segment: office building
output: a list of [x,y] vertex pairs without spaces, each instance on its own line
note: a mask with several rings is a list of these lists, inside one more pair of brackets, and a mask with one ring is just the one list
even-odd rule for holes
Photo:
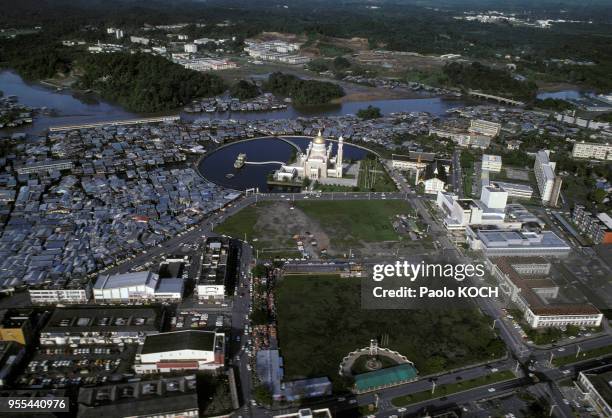
[[158,274],[148,271],[143,272],[127,273],[112,275],[100,275],[93,288],[93,295],[95,303],[140,303],[150,301],[179,301],[182,299],[183,287],[183,282],[182,278],[176,278],[160,279]]
[[541,150],[537,152],[534,167],[534,171],[538,187],[540,192],[542,203],[547,206],[557,206],[557,203],[561,188],[561,178],[555,175],[555,169],[556,163],[550,161],[550,151],[546,150]]
[[94,387],[83,387],[78,390],[78,418],[98,418],[102,417],[125,418],[143,417],[184,418],[190,417],[197,418],[199,413],[196,378],[195,374],[186,376],[166,377],[159,379],[133,382],[119,383]]
[[603,417],[612,417],[612,367],[610,364],[588,370],[580,371],[577,379],[575,383],[587,402],[594,408],[597,415]]
[[603,144],[601,143],[590,143],[582,141],[574,144],[572,151],[572,157],[577,158],[591,159],[604,160],[612,160],[612,145],[608,143]]
[[466,231],[467,243],[472,250],[481,251],[488,256],[539,256],[566,257],[571,251],[571,247],[561,238],[551,231],[546,231],[532,230],[528,228],[516,229],[502,229],[492,225],[471,225],[466,227]]
[[501,156],[493,155],[483,154],[482,159],[482,163],[481,167],[483,171],[500,172],[502,167],[502,160]]
[[142,343],[147,335],[156,334],[161,330],[163,319],[158,309],[141,307],[110,307],[88,306],[86,307],[59,307],[55,309],[49,320],[41,331],[40,338],[41,345],[60,345],[79,344],[84,345],[99,344]]
[[612,219],[607,213],[600,213],[596,214],[587,212],[584,206],[580,205],[576,205],[573,210],[572,215],[572,220],[579,231],[590,239],[596,244],[612,244]]
[[503,224],[506,217],[505,210],[508,194],[504,190],[491,186],[487,186],[482,189],[480,200],[466,199],[460,199],[454,194],[441,191],[437,193],[437,205],[445,215],[444,223],[447,229],[463,229],[469,225],[490,225]]
[[204,370],[213,371],[223,367],[225,359],[225,334],[211,331],[204,331],[186,330],[150,335],[145,338],[136,355],[134,369],[138,374],[155,373],[166,373],[178,371],[193,371]]
[[559,288],[553,281],[539,274],[547,269],[546,262],[532,257],[520,258],[493,257],[487,260],[487,265],[493,276],[501,284],[500,288],[504,291],[523,313],[525,321],[533,328],[560,327],[565,327],[569,325],[591,327],[598,327],[603,319],[603,314],[596,308],[589,304],[571,304],[557,303],[553,300],[559,296]]

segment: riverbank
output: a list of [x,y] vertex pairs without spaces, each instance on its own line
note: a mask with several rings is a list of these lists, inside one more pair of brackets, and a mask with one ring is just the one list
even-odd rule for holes
[[[384,115],[397,112],[427,112],[437,116],[443,116],[449,108],[460,106],[465,103],[461,100],[448,100],[438,97],[424,97],[417,92],[397,92],[392,89],[386,89],[379,94],[371,94],[371,88],[353,85],[348,99],[337,103],[321,106],[314,106],[302,108],[289,105],[286,109],[263,111],[194,113],[187,113],[180,109],[152,114],[141,114],[130,112],[115,104],[99,99],[94,94],[95,100],[90,100],[90,96],[82,97],[77,92],[70,89],[59,90],[40,83],[25,82],[15,71],[0,71],[0,89],[7,95],[16,95],[24,105],[34,108],[46,107],[56,109],[56,115],[41,115],[25,128],[18,130],[1,130],[4,134],[17,132],[40,133],[53,126],[76,125],[131,119],[163,116],[179,114],[184,121],[210,120],[292,120],[302,117],[325,117],[353,115],[359,110],[370,105],[380,108]],[[397,98],[376,99],[381,96]]]

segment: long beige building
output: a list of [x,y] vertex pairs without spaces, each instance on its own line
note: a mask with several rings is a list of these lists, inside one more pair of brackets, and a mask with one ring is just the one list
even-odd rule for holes
[[612,160],[612,146],[608,143],[603,144],[601,143],[593,143],[587,142],[581,141],[583,142],[576,142],[573,147],[572,152],[572,157],[575,158],[595,159],[602,160]]

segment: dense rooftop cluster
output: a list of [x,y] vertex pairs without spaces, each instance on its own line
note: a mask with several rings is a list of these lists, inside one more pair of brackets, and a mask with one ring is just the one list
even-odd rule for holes
[[70,161],[74,168],[60,172],[59,168],[27,174],[7,173],[2,176],[2,183],[16,191],[10,216],[0,239],[1,268],[0,279],[3,286],[25,284],[35,285],[81,277],[126,256],[158,243],[200,220],[206,213],[219,208],[226,202],[223,190],[201,178],[194,169],[184,164],[190,152],[201,151],[209,136],[201,137],[198,131],[179,125],[110,127],[50,134],[46,137],[28,138],[22,147],[23,154],[6,157],[13,167],[31,166],[40,161]]

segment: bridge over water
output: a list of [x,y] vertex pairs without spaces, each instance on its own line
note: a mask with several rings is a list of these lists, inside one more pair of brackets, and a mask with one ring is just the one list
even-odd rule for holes
[[472,96],[487,99],[496,101],[500,103],[512,105],[517,106],[523,106],[526,104],[523,102],[507,98],[501,96],[497,96],[476,91],[471,90],[467,93]]

